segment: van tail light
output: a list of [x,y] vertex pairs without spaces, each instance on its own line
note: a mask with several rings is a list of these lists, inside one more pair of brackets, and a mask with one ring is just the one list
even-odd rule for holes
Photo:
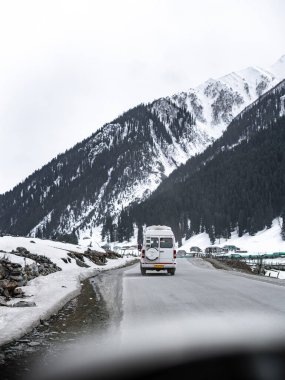
[[145,258],[145,251],[146,250],[142,249],[141,254],[141,258]]
[[173,258],[176,259],[176,250],[173,250]]

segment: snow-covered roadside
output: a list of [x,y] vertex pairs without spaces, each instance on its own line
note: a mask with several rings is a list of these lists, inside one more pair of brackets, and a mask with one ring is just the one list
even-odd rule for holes
[[[31,296],[25,300],[37,303],[35,307],[0,307],[0,346],[20,337],[40,322],[40,320],[48,318],[64,306],[64,304],[79,294],[81,289],[81,281],[96,274],[101,271],[117,268],[125,265],[134,259],[133,257],[125,257],[108,261],[105,266],[99,266],[87,259],[84,261],[90,266],[89,268],[79,267],[73,258],[70,262],[64,262],[61,258],[68,258],[67,253],[70,251],[82,253],[87,249],[83,246],[78,246],[46,240],[6,236],[0,238],[0,250],[7,252],[1,254],[15,263],[15,255],[9,253],[19,247],[24,247],[32,253],[48,257],[62,269],[61,271],[44,276],[40,276],[28,282],[27,286],[22,287],[26,296]],[[93,245],[92,249],[102,250],[99,246],[95,248]]]
[[129,241],[107,243],[106,239],[102,241],[102,229],[103,225],[92,228],[92,234],[90,229],[85,229],[84,232],[81,232],[81,236],[79,239],[79,243],[92,248],[90,249],[97,249],[93,247],[99,244],[101,246],[108,245],[110,249],[120,254],[125,255],[131,254],[138,255],[137,245],[138,237],[138,229],[134,224],[134,233],[132,237],[131,237]]
[[[245,251],[249,254],[261,254],[279,252],[285,252],[285,242],[281,236],[281,226],[282,222],[281,218],[276,218],[273,222],[271,228],[259,232],[253,236],[246,234],[239,238],[236,230],[232,235],[230,239],[222,239],[216,241],[214,245],[222,248],[225,245],[234,245]],[[183,241],[183,245],[179,249],[189,252],[191,246],[199,246],[202,250],[212,245],[209,238],[208,234],[202,233]],[[265,270],[265,276],[280,279],[285,279],[285,271],[277,270]],[[276,258],[264,259],[263,264],[285,264],[285,258],[281,257]]]
[[285,279],[285,271],[273,270],[266,270],[265,272],[265,276],[273,278],[284,279]]
[[[282,219],[277,218],[273,220],[272,227],[259,232],[255,235],[251,237],[248,233],[239,238],[236,230],[232,235],[230,239],[224,239],[216,240],[215,246],[223,247],[225,245],[234,245],[238,247],[242,250],[246,250],[250,253],[258,254],[278,252],[285,252],[285,241],[282,240],[281,235],[281,229]],[[197,246],[204,250],[207,247],[212,245],[209,238],[208,234],[204,233],[196,235],[187,240],[183,240],[183,244],[179,249],[185,250],[189,252],[191,246]]]

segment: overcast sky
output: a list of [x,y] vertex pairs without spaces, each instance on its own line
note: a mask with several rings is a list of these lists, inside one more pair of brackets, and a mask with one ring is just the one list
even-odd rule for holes
[[284,20],[285,4],[284,0],[196,0],[132,0],[52,1],[30,0],[10,1],[0,0],[0,193],[7,191],[57,155],[89,135],[104,124],[136,104],[188,89],[211,77],[215,78],[250,65],[270,66],[285,53],[285,25]]

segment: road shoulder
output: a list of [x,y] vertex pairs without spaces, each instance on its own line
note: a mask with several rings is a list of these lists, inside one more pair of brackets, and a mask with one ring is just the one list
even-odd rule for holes
[[235,269],[237,268],[232,268],[221,262],[212,258],[211,259],[207,258],[201,258],[201,260],[206,262],[211,265],[212,265],[213,269],[220,270],[229,273],[233,275],[242,277],[257,281],[258,281],[285,287],[285,280],[283,280],[272,278],[267,277],[260,275],[255,274],[247,273],[241,270]]

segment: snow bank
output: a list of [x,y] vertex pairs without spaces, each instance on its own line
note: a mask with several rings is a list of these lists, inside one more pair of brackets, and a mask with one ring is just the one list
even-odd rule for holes
[[[89,260],[85,260],[91,268],[84,268],[77,266],[75,260],[71,258],[71,263],[65,263],[61,258],[67,258],[68,251],[83,253],[87,248],[83,246],[79,246],[46,240],[7,236],[0,237],[0,250],[8,252],[0,255],[8,258],[13,262],[18,262],[22,264],[22,258],[12,254],[10,252],[18,247],[24,247],[32,253],[43,255],[49,258],[63,270],[46,276],[40,276],[28,282],[28,286],[22,287],[26,295],[31,296],[25,300],[37,303],[35,307],[0,307],[0,346],[9,342],[22,336],[39,323],[41,319],[47,319],[65,305],[64,304],[79,294],[81,289],[81,281],[96,274],[100,271],[117,268],[122,266],[134,259],[126,257],[114,260],[108,260],[107,264],[103,266],[99,266],[93,263]],[[103,251],[99,246],[98,250]],[[10,304],[15,303],[14,299]],[[92,249],[98,249],[93,246]]]
[[[249,236],[249,234],[246,234],[239,238],[237,232],[232,233],[231,239],[224,239],[216,240],[215,246],[234,245],[238,247],[242,250],[246,250],[250,253],[260,254],[265,253],[281,252],[285,252],[285,241],[282,240],[281,235],[281,221],[277,217],[273,222],[271,228],[259,232],[254,236]],[[197,246],[203,249],[211,245],[209,237],[206,233],[202,233],[192,237],[189,239],[184,241],[180,249],[184,249],[188,252],[192,246]]]
[[0,259],[8,259],[12,262],[15,263],[17,263],[23,266],[26,265],[30,265],[34,263],[34,260],[30,259],[31,258],[26,258],[9,253],[4,252],[0,252]]
[[113,251],[115,246],[116,247],[120,247],[133,246],[131,247],[137,246],[138,229],[135,224],[134,227],[134,233],[132,237],[131,237],[129,241],[117,242],[107,243],[107,241],[106,240],[102,240],[102,231],[103,225],[101,224],[100,226],[92,227],[92,229],[90,228],[86,228],[82,231],[80,232],[81,234],[78,241],[80,245],[83,245],[87,247],[91,247],[91,249],[96,249],[96,244],[98,247],[98,242],[102,247],[106,244],[108,244]]
[[281,279],[285,279],[285,273],[284,271],[274,270],[266,270],[265,272],[265,276],[275,278]]

